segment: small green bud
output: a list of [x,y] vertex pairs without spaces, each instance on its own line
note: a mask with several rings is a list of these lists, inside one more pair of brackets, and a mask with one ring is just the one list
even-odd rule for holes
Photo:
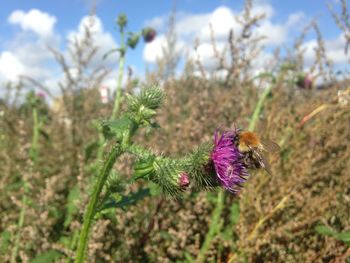
[[121,30],[122,30],[126,27],[127,23],[127,17],[124,13],[120,13],[117,19],[117,24],[119,25],[120,29]]
[[143,178],[150,177],[154,172],[153,161],[154,163],[154,158],[148,158],[148,159],[140,161],[135,165],[134,169],[135,169],[134,173],[134,177],[137,178]]
[[164,97],[163,93],[159,88],[155,87],[149,87],[151,88],[146,88],[142,90],[138,96],[134,96],[128,95],[127,98],[128,106],[128,110],[130,114],[135,120],[139,124],[150,123],[151,118],[156,115],[156,109],[158,109],[162,103]]
[[215,171],[213,166],[210,162],[210,154],[213,148],[213,144],[208,142],[201,145],[191,154],[185,159],[185,165],[186,169],[193,180],[194,185],[199,189],[203,189],[214,187],[219,185],[215,175]]
[[140,35],[138,34],[133,33],[129,33],[129,36],[127,40],[127,44],[130,48],[134,49],[137,45],[139,41]]

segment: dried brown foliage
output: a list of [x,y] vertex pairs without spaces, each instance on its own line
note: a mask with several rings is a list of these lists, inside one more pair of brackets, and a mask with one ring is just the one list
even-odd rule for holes
[[[273,176],[260,172],[252,174],[241,195],[236,198],[228,194],[225,197],[225,207],[221,216],[222,230],[215,238],[206,255],[207,262],[239,262],[245,260],[249,262],[343,262],[349,255],[349,249],[343,242],[318,234],[315,230],[316,224],[323,224],[338,232],[349,231],[350,172],[350,104],[341,105],[334,99],[338,90],[349,87],[349,81],[335,82],[327,60],[322,37],[316,25],[312,23],[296,42],[295,53],[291,52],[287,61],[296,61],[296,68],[301,70],[303,61],[301,46],[307,30],[313,28],[318,36],[317,62],[320,74],[332,81],[329,88],[324,90],[300,90],[293,84],[284,82],[292,73],[280,74],[272,88],[271,96],[267,99],[257,130],[264,137],[278,142],[282,149],[279,156],[271,156]],[[47,109],[48,120],[43,128],[47,136],[40,136],[39,160],[33,170],[28,155],[32,125],[30,114],[20,110],[8,97],[0,106],[0,175],[0,233],[9,232],[12,236],[16,231],[23,192],[21,181],[24,177],[30,184],[29,200],[19,250],[19,260],[27,262],[39,254],[53,249],[70,258],[74,255],[74,244],[67,244],[80,227],[82,214],[96,166],[92,165],[94,155],[86,159],[85,150],[87,145],[97,139],[97,134],[93,121],[103,116],[108,117],[112,107],[102,105],[99,101],[96,87],[104,75],[100,73],[86,76],[83,69],[79,78],[71,77],[63,57],[54,51],[67,76],[67,82],[63,83],[61,108],[57,112]],[[201,67],[200,63],[190,62],[182,76],[164,83],[167,100],[157,119],[162,128],[149,133],[141,134],[139,140],[156,151],[174,156],[181,156],[203,141],[211,140],[213,132],[219,127],[229,128],[233,122],[244,128],[248,126],[249,120],[261,92],[260,86],[264,83],[253,81],[249,69],[259,51],[259,39],[251,39],[250,31],[262,17],[251,17],[249,1],[242,22],[244,30],[237,38],[232,31],[227,45],[232,60],[225,64],[220,53],[215,51],[220,66],[228,69],[229,74],[225,80],[194,77],[192,73],[195,66]],[[198,193],[193,191],[180,200],[173,200],[162,197],[148,198],[131,207],[125,212],[117,209],[115,221],[104,217],[97,219],[90,240],[88,262],[164,262],[185,261],[190,257],[197,256],[210,225],[211,213],[215,206],[215,193]],[[78,210],[68,226],[63,225],[68,213],[66,207],[70,191],[75,185],[81,190],[77,204]],[[330,106],[301,126],[299,121],[317,107],[326,103]],[[230,208],[238,199],[240,207],[239,222],[235,225],[231,224]],[[84,68],[90,55],[95,52],[93,46],[88,53],[77,52],[75,57],[77,64]],[[13,242],[11,238],[6,250],[0,249],[0,262],[8,262]],[[119,166],[127,177],[133,172],[126,168],[132,160],[124,158]],[[277,51],[274,64],[282,64]],[[135,190],[139,185],[132,185],[129,190]],[[214,35],[212,42],[215,50]],[[247,52],[252,56],[244,56]]]

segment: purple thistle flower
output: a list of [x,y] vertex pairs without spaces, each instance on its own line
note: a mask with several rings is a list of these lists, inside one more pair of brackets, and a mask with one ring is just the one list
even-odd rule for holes
[[37,92],[36,96],[42,99],[45,99],[46,96],[44,92],[38,91],[40,92]]
[[238,193],[238,192],[241,187],[243,182],[245,182],[248,175],[247,170],[245,166],[241,161],[242,155],[234,143],[234,141],[236,134],[234,131],[228,131],[222,133],[220,137],[217,131],[214,136],[214,147],[211,154],[211,159],[214,165],[215,171],[218,178],[223,187],[234,194]]

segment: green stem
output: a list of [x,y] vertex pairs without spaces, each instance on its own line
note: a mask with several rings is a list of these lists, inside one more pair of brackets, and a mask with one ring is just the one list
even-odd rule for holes
[[25,182],[23,183],[24,191],[22,198],[22,205],[20,213],[19,220],[17,226],[17,233],[15,238],[14,247],[12,251],[10,263],[16,263],[17,261],[17,257],[19,246],[20,239],[21,235],[21,230],[23,226],[24,222],[25,212],[26,214],[26,208],[27,202],[28,200],[26,195],[29,189],[28,184]]
[[32,142],[30,150],[30,156],[34,166],[37,160],[38,152],[39,131],[39,121],[38,112],[36,107],[33,107],[32,111],[33,123],[33,129]]
[[204,242],[199,253],[197,257],[196,262],[204,262],[204,260],[205,254],[210,247],[212,241],[215,236],[220,230],[221,226],[220,221],[220,217],[223,209],[224,199],[224,193],[225,192],[221,191],[218,194],[217,199],[217,203],[215,208],[212,214],[210,226],[207,234],[206,235]]
[[78,246],[76,254],[75,263],[82,263],[84,260],[88,241],[89,233],[96,211],[96,207],[99,199],[100,194],[106,181],[111,170],[116,160],[122,153],[121,147],[119,145],[114,147],[109,154],[101,170],[99,175],[91,197],[87,206],[86,211],[84,217],[83,226],[80,234]]
[[140,146],[135,144],[130,144],[132,145],[128,145],[128,147],[126,149],[127,152],[134,155],[134,156],[139,157],[143,157],[144,159],[146,158],[155,155],[152,152]]
[[112,112],[111,119],[115,119],[116,116],[119,110],[122,97],[121,95],[122,91],[122,83],[124,71],[125,60],[126,48],[124,38],[124,32],[122,28],[120,32],[121,38],[121,44],[120,51],[121,49],[120,55],[118,72],[118,76],[116,93],[113,110]]
[[[22,229],[24,224],[24,220],[26,211],[26,208],[28,201],[27,195],[29,191],[29,186],[27,182],[23,179],[23,189],[24,191],[22,197],[22,205],[17,225],[17,232],[14,243],[14,247],[12,251],[11,256],[10,262],[13,263],[17,262],[17,257],[21,235]],[[37,160],[38,154],[39,128],[40,128],[37,108],[34,106],[32,110],[33,126],[32,142],[31,145],[29,153],[30,158],[32,162],[30,169],[32,173],[33,168],[35,165]]]
[[97,162],[103,158],[103,154],[105,146],[105,140],[103,135],[102,132],[99,132],[99,136],[98,141],[99,139],[98,145],[97,158]]
[[272,85],[269,85],[264,91],[260,97],[258,102],[257,103],[254,111],[249,124],[248,130],[250,131],[254,131],[256,125],[263,108],[264,103],[271,90]]

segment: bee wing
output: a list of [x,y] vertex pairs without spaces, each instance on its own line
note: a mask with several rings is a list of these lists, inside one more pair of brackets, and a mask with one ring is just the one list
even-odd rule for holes
[[257,159],[258,159],[260,164],[262,168],[266,170],[266,171],[269,175],[273,175],[272,174],[269,162],[266,157],[263,153],[258,151],[254,151],[253,153]]
[[272,141],[268,140],[262,140],[261,143],[263,147],[263,150],[271,153],[277,153],[281,150],[280,146],[276,143]]

